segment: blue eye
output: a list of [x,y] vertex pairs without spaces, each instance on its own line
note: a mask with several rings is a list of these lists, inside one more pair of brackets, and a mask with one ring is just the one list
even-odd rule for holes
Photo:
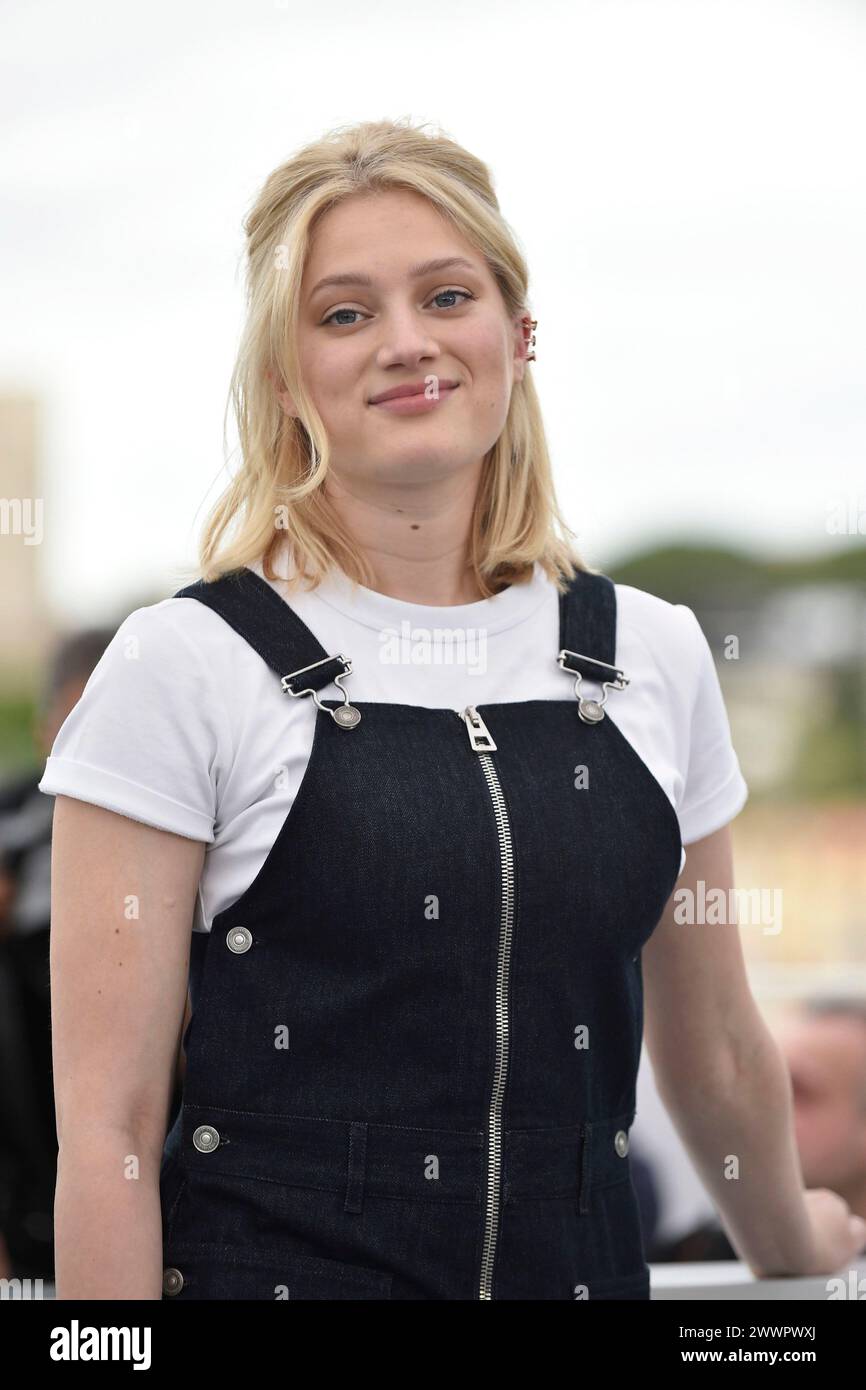
[[475,298],[474,294],[457,289],[446,289],[445,291],[437,292],[433,299],[438,299],[445,295],[460,295],[466,300],[470,300]]
[[[457,289],[448,289],[437,292],[433,297],[433,301],[446,296],[461,296],[464,301],[474,300],[476,296],[470,292]],[[322,326],[327,325],[338,315],[360,315],[361,311],[349,308],[333,310],[322,322]],[[354,326],[354,323],[336,323],[335,326]],[[456,305],[440,306],[449,309]]]
[[[331,319],[335,318],[337,314],[357,314],[361,311],[346,308],[344,309],[339,309],[334,311],[323,320],[323,325],[330,323]],[[342,324],[336,326],[354,326]]]

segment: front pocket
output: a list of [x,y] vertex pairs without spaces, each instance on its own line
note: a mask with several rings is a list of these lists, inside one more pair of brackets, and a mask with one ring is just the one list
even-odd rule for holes
[[165,1247],[163,1283],[163,1297],[184,1300],[341,1300],[345,1299],[388,1300],[391,1293],[392,1273],[321,1257],[252,1247],[204,1243],[169,1243]]

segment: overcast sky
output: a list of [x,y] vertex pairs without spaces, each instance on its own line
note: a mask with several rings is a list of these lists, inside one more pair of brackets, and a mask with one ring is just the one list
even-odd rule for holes
[[300,146],[336,124],[385,116],[435,122],[490,165],[504,212],[529,258],[532,309],[539,322],[535,377],[542,397],[562,508],[590,562],[606,566],[629,549],[672,539],[741,544],[763,553],[814,553],[855,540],[827,533],[828,508],[846,498],[866,509],[866,392],[864,388],[866,5],[850,0],[562,0],[490,0],[433,6],[277,3],[273,0],[152,0],[146,5],[5,2],[0,13],[0,187],[3,251],[0,261],[0,391],[35,390],[45,405],[40,494],[44,499],[44,542],[32,551],[59,614],[94,617],[150,585],[170,592],[172,566],[191,563],[206,507],[224,481],[223,412],[242,313],[242,216],[267,173]]

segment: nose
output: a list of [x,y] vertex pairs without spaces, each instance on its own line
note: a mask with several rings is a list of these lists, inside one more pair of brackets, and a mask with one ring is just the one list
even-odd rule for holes
[[430,324],[411,312],[400,312],[383,317],[376,352],[376,362],[378,367],[400,366],[411,367],[423,360],[435,359],[441,352],[437,337],[432,333]]

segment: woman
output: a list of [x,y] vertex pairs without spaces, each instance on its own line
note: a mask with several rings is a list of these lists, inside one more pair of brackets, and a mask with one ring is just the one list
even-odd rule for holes
[[[243,466],[208,520],[197,581],[126,619],[53,748],[41,789],[56,795],[52,961],[60,1166],[55,1217],[60,1298],[646,1299],[650,1290],[627,1154],[647,984],[647,1036],[659,1083],[742,1255],[757,1273],[832,1271],[863,1243],[842,1200],[801,1189],[784,1067],[747,988],[737,934],[674,924],[674,885],[731,886],[730,820],[746,800],[709,649],[691,610],[611,581],[576,556],[556,506],[531,362],[526,266],[501,216],[485,165],[454,143],[402,123],[377,122],[331,133],[269,176],[247,220],[249,315],[233,383]],[[166,1141],[170,1089],[190,967],[184,1102]],[[739,1156],[742,1180],[726,1181],[728,1155]]]

